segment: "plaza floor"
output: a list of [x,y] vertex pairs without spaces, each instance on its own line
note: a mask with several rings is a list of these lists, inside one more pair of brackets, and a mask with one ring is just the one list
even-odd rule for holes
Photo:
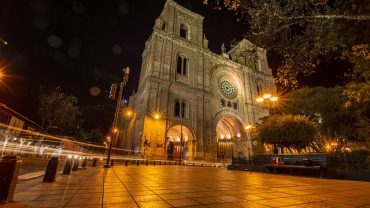
[[171,166],[115,166],[109,169],[97,168],[89,168],[73,172],[69,175],[58,175],[54,183],[42,183],[40,178],[18,184],[15,197],[15,202],[0,205],[1,208],[14,207],[82,207],[128,207],[159,208],[174,207],[300,207],[370,207],[370,182],[365,182],[322,179],[258,173],[243,171],[229,171],[223,168]]

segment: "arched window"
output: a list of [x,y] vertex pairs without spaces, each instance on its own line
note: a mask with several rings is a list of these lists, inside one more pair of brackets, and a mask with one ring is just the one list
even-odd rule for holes
[[174,115],[177,117],[185,118],[186,107],[186,103],[184,102],[179,101],[175,101],[174,108]]
[[179,101],[175,101],[174,111],[174,115],[178,117],[180,116],[181,109],[180,108],[181,106]]
[[256,85],[257,95],[258,96],[263,94],[263,90],[262,83],[259,79],[256,81]]
[[185,75],[187,75],[188,59],[186,57],[182,56],[178,56],[177,59],[177,73],[183,75],[187,76]]
[[185,24],[181,24],[180,27],[180,37],[187,39],[188,39],[188,29],[186,25]]

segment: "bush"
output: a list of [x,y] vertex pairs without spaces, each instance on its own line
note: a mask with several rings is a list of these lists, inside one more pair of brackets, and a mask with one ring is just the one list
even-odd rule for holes
[[369,151],[367,150],[355,150],[351,152],[332,152],[328,153],[328,168],[331,169],[352,170],[367,170],[368,168],[368,163]]

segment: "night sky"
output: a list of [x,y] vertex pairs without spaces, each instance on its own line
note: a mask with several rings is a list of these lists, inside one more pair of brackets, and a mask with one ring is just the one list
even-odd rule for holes
[[[82,109],[96,106],[114,108],[114,102],[107,99],[111,82],[118,82],[121,78],[121,70],[128,65],[133,70],[124,93],[127,96],[137,89],[141,64],[141,55],[144,49],[145,42],[150,36],[155,20],[161,13],[165,0],[55,0],[0,0],[0,37],[8,42],[8,46],[0,46],[0,64],[8,75],[0,87],[0,101],[39,123],[37,111],[39,90],[41,86],[61,86],[64,92],[76,96]],[[213,52],[220,53],[220,44],[225,43],[227,47],[233,39],[242,40],[242,35],[247,29],[246,25],[237,22],[233,14],[223,11],[214,10],[211,6],[202,5],[202,0],[177,0],[180,4],[204,16],[204,31],[210,43],[209,47]],[[332,86],[337,83],[336,76],[332,74],[340,65],[329,63],[323,71],[305,79],[303,84]],[[274,68],[273,60],[269,65]]]

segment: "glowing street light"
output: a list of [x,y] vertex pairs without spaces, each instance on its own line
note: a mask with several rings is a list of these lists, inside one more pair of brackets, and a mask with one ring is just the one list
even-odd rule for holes
[[155,119],[157,120],[161,118],[160,117],[159,113],[155,113],[154,118]]
[[0,44],[7,45],[8,43],[8,42],[0,38]]
[[273,96],[272,95],[267,93],[266,95],[265,93],[262,97],[265,99],[269,99]]
[[278,101],[278,97],[276,96],[272,96],[271,94],[267,93],[263,95],[261,96],[263,97],[257,97],[256,100],[259,104],[260,103],[265,101],[269,101],[274,102]]
[[127,116],[129,117],[133,114],[131,110],[128,110],[126,113]]
[[245,128],[244,126],[245,130],[251,130],[249,129],[253,128],[253,126],[249,124],[250,125],[246,125]]
[[263,97],[259,97],[255,100],[258,102],[263,102],[264,100],[264,98]]
[[119,132],[118,131],[118,128],[114,128],[113,131],[115,133]]
[[278,101],[278,97],[274,96],[275,97],[271,97],[270,100],[273,102]]

